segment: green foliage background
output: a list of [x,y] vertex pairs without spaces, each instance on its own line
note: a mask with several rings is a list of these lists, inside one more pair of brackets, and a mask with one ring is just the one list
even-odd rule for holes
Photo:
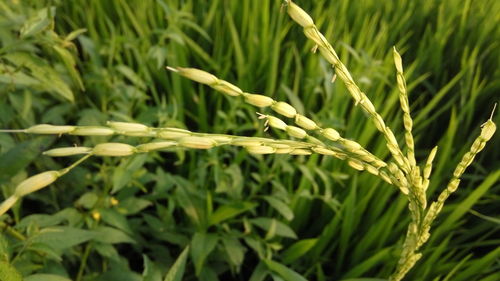
[[[405,200],[393,188],[369,174],[355,172],[340,161],[315,155],[306,157],[278,156],[254,157],[237,148],[225,147],[202,151],[180,151],[140,155],[124,159],[92,159],[51,186],[24,199],[9,214],[0,217],[0,280],[10,280],[65,280],[185,280],[385,280],[360,277],[386,278],[394,268],[409,219]],[[134,121],[153,126],[172,126],[197,131],[240,135],[286,137],[278,132],[264,132],[254,108],[165,71],[165,65],[197,67],[213,73],[249,92],[262,93],[287,102],[322,124],[334,127],[381,157],[388,157],[383,140],[351,100],[342,83],[329,83],[334,71],[317,55],[309,53],[312,46],[281,10],[279,0],[194,0],[24,1],[0,0],[0,128],[18,129],[41,123],[91,125],[104,124],[107,120]],[[440,145],[429,192],[443,189],[454,168],[479,132],[479,127],[488,117],[500,91],[500,2],[492,0],[472,1],[455,0],[437,1],[320,0],[297,2],[313,17],[389,125],[403,138],[402,115],[399,106],[391,49],[394,45],[402,52],[415,124],[417,159],[423,160],[435,144]],[[405,280],[499,280],[499,139],[496,135],[466,174],[457,193],[453,196],[438,219],[421,260]],[[0,185],[4,198],[11,194],[14,186],[29,175],[69,165],[72,159],[51,159],[40,154],[52,146],[91,145],[106,138],[52,137],[0,133]],[[499,113],[493,119],[500,125]],[[98,221],[91,214],[100,213]]]

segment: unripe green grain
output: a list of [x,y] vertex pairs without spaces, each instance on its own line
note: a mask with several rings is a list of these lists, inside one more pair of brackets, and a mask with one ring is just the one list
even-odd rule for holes
[[189,137],[184,137],[179,139],[178,142],[179,146],[196,149],[206,149],[213,148],[217,143],[213,140],[209,138],[193,136],[187,136]]
[[93,148],[87,147],[65,147],[61,148],[57,148],[53,149],[43,152],[43,156],[44,155],[52,157],[60,157],[76,155],[83,154],[87,154],[91,152]]
[[289,104],[284,102],[275,102],[271,107],[274,111],[286,117],[293,118],[297,113],[296,109]]
[[39,124],[26,129],[26,133],[39,134],[63,134],[68,133],[74,130],[75,126],[64,126],[45,124]]
[[128,156],[133,154],[136,152],[136,148],[130,145],[122,143],[102,143],[95,146],[92,151],[92,154],[98,156],[108,156],[117,157]]
[[20,197],[24,196],[27,194],[34,192],[43,188],[49,185],[55,181],[60,175],[60,171],[56,171],[47,171],[30,177],[21,182],[15,189],[15,196]]
[[245,102],[254,106],[261,107],[266,107],[271,106],[274,102],[275,101],[271,98],[267,96],[256,94],[251,94],[245,93],[244,96]]
[[68,134],[74,135],[85,136],[109,136],[115,134],[115,130],[112,129],[107,127],[97,126],[78,126],[72,131]]

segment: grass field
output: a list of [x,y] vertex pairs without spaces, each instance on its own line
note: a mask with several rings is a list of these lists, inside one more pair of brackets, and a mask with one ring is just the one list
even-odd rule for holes
[[[356,172],[343,161],[315,154],[308,156],[274,155],[254,156],[237,147],[224,146],[206,150],[175,150],[118,158],[106,157],[89,159],[45,189],[22,198],[14,207],[0,218],[0,280],[13,281],[74,280],[252,280],[319,280],[369,281],[386,280],[396,266],[410,217],[405,196],[372,174]],[[285,133],[274,130],[266,131],[253,106],[167,71],[166,66],[196,67],[214,74],[250,93],[259,93],[286,102],[324,126],[335,128],[347,138],[356,140],[383,160],[391,157],[384,140],[361,109],[355,105],[343,83],[331,81],[334,71],[320,55],[311,53],[313,45],[280,7],[280,0],[192,0],[26,1],[4,0],[0,2],[0,129],[20,129],[43,123],[62,125],[105,125],[108,120],[140,123],[156,127],[176,127],[198,132],[280,138],[288,138]],[[392,49],[395,45],[402,55],[413,119],[417,162],[422,163],[435,145],[439,145],[428,194],[434,200],[450,179],[455,167],[480,132],[480,127],[490,116],[494,104],[500,102],[500,2],[492,0],[394,1],[296,0],[315,20],[359,85],[395,133],[400,144],[405,141]],[[500,139],[497,133],[465,173],[458,191],[451,196],[432,228],[430,241],[422,248],[423,257],[403,280],[469,280],[500,281],[500,226],[498,210],[500,190]],[[67,167],[78,158],[49,158],[40,153],[54,147],[90,146],[112,140],[138,145],[144,138],[92,136],[43,136],[0,132],[0,184],[2,199],[10,197],[18,183],[35,173]],[[492,120],[500,125],[498,108]]]

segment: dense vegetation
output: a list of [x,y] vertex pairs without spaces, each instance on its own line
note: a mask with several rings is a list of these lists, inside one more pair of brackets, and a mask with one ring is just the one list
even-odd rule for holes
[[[387,278],[395,267],[409,219],[406,199],[384,182],[367,173],[359,173],[332,157],[276,155],[254,157],[236,147],[221,147],[203,151],[179,150],[120,158],[96,158],[81,165],[44,190],[28,195],[0,220],[0,279],[13,280],[21,273],[28,280],[66,280],[162,280],[176,260],[187,268],[182,280],[301,280],[290,269],[310,280],[357,280],[361,277]],[[382,138],[351,99],[343,83],[331,82],[333,71],[321,56],[309,53],[312,46],[282,11],[278,0],[202,1],[191,0],[125,1],[24,1],[0,0],[0,128],[19,129],[42,123],[86,125],[103,125],[109,120],[139,122],[150,126],[187,128],[192,131],[252,136],[286,137],[284,133],[266,132],[253,107],[165,71],[165,65],[195,67],[206,70],[248,91],[287,101],[302,112],[356,140],[382,158],[390,157]],[[403,55],[413,117],[417,159],[423,161],[436,142],[439,147],[429,194],[436,194],[448,181],[454,168],[479,132],[479,126],[488,119],[500,92],[499,45],[500,4],[495,0],[474,1],[321,1],[296,1],[312,15],[354,77],[401,141],[403,132],[391,47],[396,45]],[[500,165],[499,139],[496,135],[464,176],[459,190],[452,196],[438,218],[423,257],[405,280],[499,280],[498,204]],[[111,138],[66,136],[58,137],[1,133],[0,138],[0,184],[4,199],[11,195],[15,186],[29,175],[70,165],[74,159],[42,157],[41,153],[51,147],[94,144]],[[129,141],[121,137],[113,137],[112,141]],[[498,112],[492,119],[499,125]]]

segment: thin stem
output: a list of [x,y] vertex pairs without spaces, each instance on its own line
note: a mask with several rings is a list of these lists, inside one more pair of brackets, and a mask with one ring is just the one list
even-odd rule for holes
[[77,276],[75,280],[76,281],[81,281],[83,277],[84,272],[86,265],[87,260],[90,254],[91,250],[92,247],[90,241],[85,247],[83,256],[82,257],[80,265]]
[[21,241],[25,241],[26,239],[26,237],[22,234],[7,224],[3,222],[0,222],[0,228],[2,229],[8,234],[17,239]]

